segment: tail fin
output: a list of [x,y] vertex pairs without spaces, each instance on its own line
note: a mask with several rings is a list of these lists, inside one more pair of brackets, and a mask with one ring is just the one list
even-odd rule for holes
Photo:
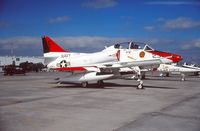
[[65,50],[61,47],[54,41],[47,36],[43,36],[45,37],[42,37],[43,47],[43,53],[54,52],[70,52]]

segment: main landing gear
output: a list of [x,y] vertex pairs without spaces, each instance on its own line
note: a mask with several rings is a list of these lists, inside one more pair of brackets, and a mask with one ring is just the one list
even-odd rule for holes
[[87,88],[88,86],[88,82],[82,82],[81,85],[83,88]]
[[103,80],[99,80],[98,82],[97,80],[97,86],[101,88],[104,88],[104,84]]
[[169,73],[166,73],[166,77],[169,77]]
[[[97,80],[97,87],[102,88],[104,88],[104,84],[103,80],[99,80],[98,82]],[[87,81],[86,82],[82,82],[81,85],[83,88],[87,88],[89,85]]]

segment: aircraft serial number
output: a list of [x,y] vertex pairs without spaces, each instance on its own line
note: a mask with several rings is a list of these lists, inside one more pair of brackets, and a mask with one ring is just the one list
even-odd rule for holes
[[70,57],[70,54],[65,54],[61,55],[61,58],[65,58]]

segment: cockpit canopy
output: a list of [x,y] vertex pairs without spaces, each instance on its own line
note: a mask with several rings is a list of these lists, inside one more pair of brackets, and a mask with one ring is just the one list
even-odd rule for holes
[[122,43],[118,43],[114,45],[114,48],[117,49],[136,49],[151,50],[155,50],[146,44],[137,42],[124,42]]

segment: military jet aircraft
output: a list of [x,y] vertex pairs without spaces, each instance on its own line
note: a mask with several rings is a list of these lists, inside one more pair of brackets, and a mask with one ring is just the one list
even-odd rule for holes
[[187,68],[194,69],[197,71],[193,73],[195,74],[193,75],[199,75],[200,73],[200,67],[196,66],[198,65],[192,64],[190,65],[185,62],[182,66]]
[[[146,67],[154,65],[158,65],[162,63],[166,63],[177,62],[183,59],[180,55],[159,51],[155,50],[146,44],[145,44],[143,48],[139,46],[138,42],[132,42],[118,43],[114,45],[108,47],[101,51],[93,53],[82,53],[70,52],[69,50],[65,50],[49,37],[47,36],[42,37],[44,58],[48,68],[60,71],[71,72],[71,74],[65,77],[59,78],[59,82],[81,83],[82,87],[88,87],[88,83],[92,81],[97,81],[97,85],[100,87],[104,87],[103,80],[119,78],[124,74],[119,73],[122,68],[138,66],[142,67]],[[139,82],[137,88],[142,90],[143,86],[143,81],[140,79],[138,79]]]
[[177,64],[160,64],[160,66],[156,69],[160,72],[161,72],[160,76],[164,76],[165,73],[167,77],[168,77],[170,73],[172,74],[176,74],[181,75],[181,81],[185,81],[185,76],[191,74],[195,73],[200,71],[200,70],[190,68],[182,66],[178,66]]

